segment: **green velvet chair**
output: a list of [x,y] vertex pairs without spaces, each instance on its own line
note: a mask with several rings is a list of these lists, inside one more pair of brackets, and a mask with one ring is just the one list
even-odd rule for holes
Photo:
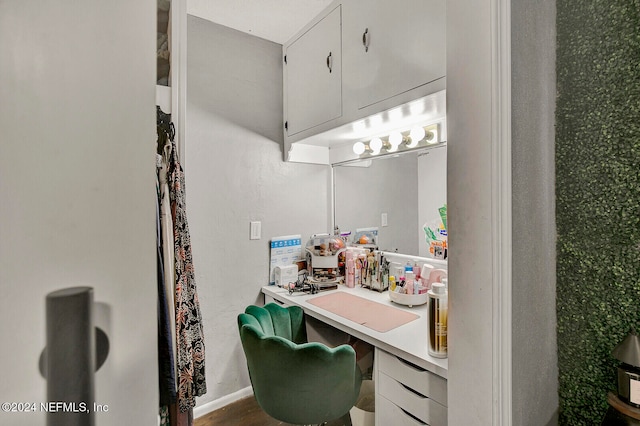
[[273,418],[292,424],[318,424],[343,417],[347,419],[349,410],[355,403],[359,393],[362,378],[359,368],[356,364],[355,350],[347,344],[332,348],[317,342],[308,343],[303,310],[298,306],[283,307],[274,303],[270,303],[262,307],[251,305],[246,308],[245,313],[238,315],[238,325],[241,339],[256,400],[262,409]]

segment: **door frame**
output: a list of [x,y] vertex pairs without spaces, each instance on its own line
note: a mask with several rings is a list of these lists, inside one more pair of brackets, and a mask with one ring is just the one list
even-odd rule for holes
[[447,106],[448,144],[447,174],[451,256],[448,265],[450,280],[450,343],[448,381],[449,395],[449,424],[509,426],[512,422],[512,239],[511,120],[511,0],[483,0],[472,2],[461,0],[447,0]]

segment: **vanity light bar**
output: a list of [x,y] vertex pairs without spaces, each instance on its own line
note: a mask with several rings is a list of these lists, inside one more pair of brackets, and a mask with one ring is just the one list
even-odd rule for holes
[[430,144],[435,144],[439,142],[439,132],[438,124],[426,126],[416,126],[409,130],[401,132],[399,131],[390,133],[388,136],[380,138],[374,138],[367,142],[356,142],[353,146],[353,152],[359,156],[374,156],[380,154],[383,150],[387,153],[392,153],[400,150],[406,150]]

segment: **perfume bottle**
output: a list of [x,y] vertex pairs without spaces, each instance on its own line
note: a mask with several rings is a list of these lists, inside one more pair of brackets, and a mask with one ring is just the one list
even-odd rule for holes
[[439,358],[447,358],[447,325],[448,319],[447,292],[444,285],[436,282],[428,292],[428,325],[429,331],[428,352],[432,357]]

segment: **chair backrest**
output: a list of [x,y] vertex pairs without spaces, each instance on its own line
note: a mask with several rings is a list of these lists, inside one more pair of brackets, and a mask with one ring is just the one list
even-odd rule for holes
[[279,336],[295,343],[307,343],[306,329],[303,309],[297,306],[291,306],[286,308],[274,303],[270,303],[262,307],[251,305],[247,307],[244,314],[240,314],[238,318],[238,324],[240,329],[244,324],[250,324],[263,332],[265,336]]
[[320,423],[341,417],[354,405],[360,389],[361,375],[355,359],[355,352],[350,345],[342,345],[332,349],[317,342],[307,343],[303,310],[295,306],[284,308],[276,304],[268,304],[264,307],[248,306],[244,314],[238,315],[238,327],[257,403],[271,416],[286,423],[299,424]]

